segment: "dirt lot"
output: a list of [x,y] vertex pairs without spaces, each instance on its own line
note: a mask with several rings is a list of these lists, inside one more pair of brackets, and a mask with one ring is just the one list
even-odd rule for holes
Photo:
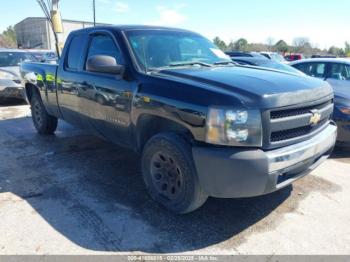
[[176,216],[166,211],[150,200],[142,183],[139,168],[139,157],[132,152],[110,145],[106,142],[76,129],[61,121],[56,136],[48,137],[39,137],[33,130],[28,106],[0,107],[0,254],[90,254],[109,252],[123,253],[128,252],[163,253],[193,252],[200,254],[350,254],[350,151],[336,151],[332,158],[311,174],[288,188],[270,195],[251,199],[211,199],[197,212],[183,216]]

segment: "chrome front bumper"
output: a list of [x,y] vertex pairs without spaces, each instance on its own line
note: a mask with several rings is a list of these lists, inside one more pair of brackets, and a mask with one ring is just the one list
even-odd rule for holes
[[279,149],[272,151],[266,153],[268,159],[269,173],[271,173],[282,170],[303,162],[318,155],[322,155],[326,152],[330,150],[335,144],[337,136],[337,128],[335,124],[331,124],[324,130],[311,139],[300,143]]
[[335,143],[337,135],[337,128],[332,122],[321,132],[311,139],[297,144],[270,151],[264,151],[260,149],[228,148],[202,147],[195,147],[192,149],[199,180],[201,185],[208,195],[215,197],[234,198],[259,196],[279,190],[311,172],[321,164],[330,155]]

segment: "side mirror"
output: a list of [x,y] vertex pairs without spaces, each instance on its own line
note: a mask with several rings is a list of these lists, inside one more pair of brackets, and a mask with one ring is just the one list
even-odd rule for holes
[[97,55],[90,57],[87,61],[86,66],[86,70],[90,72],[94,72],[112,74],[118,74],[118,75],[122,74],[124,70],[124,66],[120,65],[118,65],[116,60],[115,58],[111,56],[101,55]]

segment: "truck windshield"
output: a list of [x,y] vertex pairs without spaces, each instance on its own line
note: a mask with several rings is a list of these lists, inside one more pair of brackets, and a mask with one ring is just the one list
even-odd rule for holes
[[230,58],[226,55],[212,43],[210,41],[203,37],[194,33],[165,30],[134,30],[126,33],[130,45],[139,66],[145,71],[149,71],[181,66],[190,66],[205,67],[232,62]]

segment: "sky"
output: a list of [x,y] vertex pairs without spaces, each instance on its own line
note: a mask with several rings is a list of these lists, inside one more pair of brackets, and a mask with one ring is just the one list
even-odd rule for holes
[[[218,36],[227,42],[244,37],[250,42],[266,43],[268,38],[272,38],[276,41],[282,39],[291,45],[294,38],[299,37],[307,37],[314,46],[321,48],[328,48],[333,45],[343,47],[345,41],[350,41],[350,28],[349,24],[350,8],[350,0],[226,0],[119,0],[96,0],[96,10],[97,22],[113,24],[146,24],[167,26],[183,28],[195,31],[211,39]],[[36,0],[2,0],[0,7],[0,33],[8,26],[13,25],[30,16],[44,16]],[[92,0],[60,0],[61,15],[65,19],[92,21]]]

